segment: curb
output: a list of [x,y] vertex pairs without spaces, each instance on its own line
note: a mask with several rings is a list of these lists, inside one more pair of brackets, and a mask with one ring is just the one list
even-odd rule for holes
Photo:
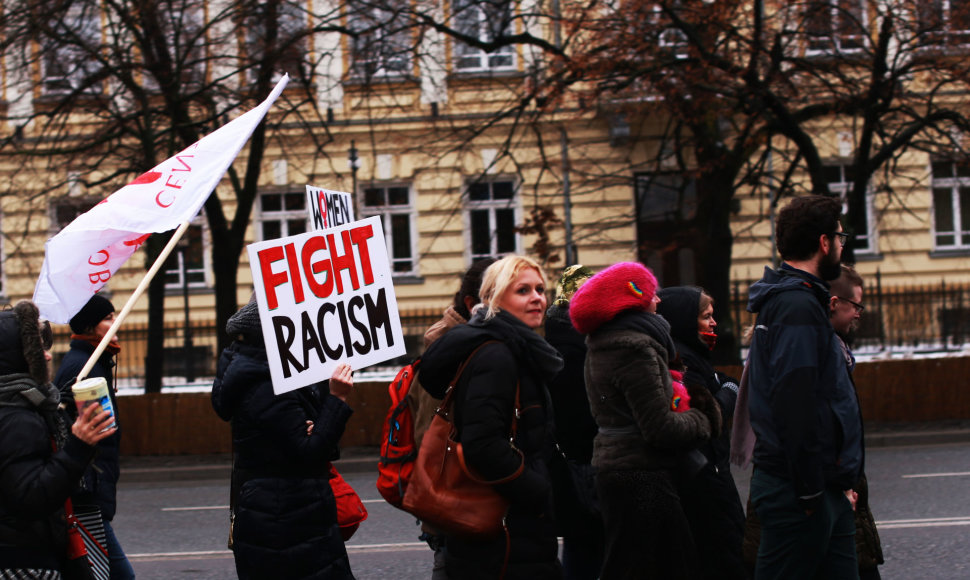
[[[220,480],[228,481],[231,477],[232,461],[230,453],[211,456],[167,456],[121,457],[121,482],[126,483],[142,483],[180,481]],[[372,472],[376,478],[379,454],[373,448],[350,448],[343,451],[343,458],[333,462],[341,474]]]
[[887,432],[865,432],[865,442],[867,447],[884,447],[946,444],[970,442],[970,429],[953,429],[949,430],[938,430]]

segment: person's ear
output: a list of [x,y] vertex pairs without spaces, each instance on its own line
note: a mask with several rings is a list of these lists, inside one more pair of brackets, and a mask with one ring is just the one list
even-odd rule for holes
[[836,308],[836,301],[839,299],[835,296],[830,296],[830,300],[829,305],[830,309],[830,313],[834,313]]
[[834,241],[833,238],[826,234],[822,234],[819,239],[819,249],[823,254],[827,254],[831,249],[831,245]]
[[478,303],[474,297],[470,296],[465,296],[463,299],[464,304],[469,313],[472,309],[477,303]]

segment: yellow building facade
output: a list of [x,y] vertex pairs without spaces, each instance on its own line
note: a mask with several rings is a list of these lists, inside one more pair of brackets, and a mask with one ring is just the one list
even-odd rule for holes
[[[314,101],[270,110],[275,135],[266,150],[247,239],[256,241],[300,233],[309,227],[304,186],[356,192],[359,214],[383,217],[398,303],[405,317],[445,308],[457,289],[460,275],[476,258],[521,252],[542,259],[552,283],[568,256],[596,270],[618,261],[641,260],[652,266],[656,252],[679,256],[677,283],[693,283],[697,278],[691,253],[678,254],[679,243],[644,245],[644,231],[664,218],[651,214],[650,175],[676,175],[676,168],[658,165],[666,114],[662,104],[642,108],[638,117],[584,105],[568,95],[553,109],[526,90],[541,57],[522,45],[487,52],[428,32],[415,56],[372,60],[341,32],[322,29],[309,36],[305,45],[315,90]],[[883,173],[871,182],[862,246],[857,248],[857,269],[868,279],[879,273],[884,287],[929,282],[970,283],[970,173],[961,164],[917,151],[904,154],[891,173]],[[8,184],[0,201],[2,296],[9,302],[31,297],[43,258],[43,243],[76,215],[127,182],[111,177],[95,186],[79,186],[69,178],[73,168],[65,166],[60,180],[47,179],[51,161],[5,155],[0,158],[0,174]],[[739,189],[731,219],[734,240],[730,279],[745,288],[772,260],[772,190],[767,184]],[[169,264],[166,321],[176,329],[183,319],[183,290],[187,288],[191,320],[214,321],[210,248],[215,242],[202,215],[190,232],[186,252]],[[30,139],[38,133],[39,112],[57,97],[42,60],[23,66],[14,52],[4,55],[0,137]],[[851,120],[818,126],[832,192],[844,192],[850,179],[844,170],[857,144]],[[112,278],[107,288],[118,307],[126,301],[146,270],[140,251]],[[305,1],[297,14],[310,20],[341,5],[321,0]],[[249,299],[251,278],[244,255],[238,278],[238,303]],[[287,120],[300,109],[326,111],[326,121],[302,123]],[[551,211],[555,221],[547,224],[547,236],[534,228],[535,210]],[[225,182],[213,192],[231,209],[235,201]],[[84,118],[81,112],[76,131],[96,131],[97,118]],[[145,321],[148,300],[140,298],[130,320]],[[246,52],[243,44],[214,47],[231,55]],[[232,3],[227,0],[209,0],[207,14]],[[94,12],[103,28],[112,16],[104,9]],[[514,21],[518,32],[530,31],[528,19]],[[533,33],[551,39],[552,31],[537,25]],[[365,64],[372,73],[365,83],[358,68]],[[220,73],[215,63],[204,73],[211,77]]]

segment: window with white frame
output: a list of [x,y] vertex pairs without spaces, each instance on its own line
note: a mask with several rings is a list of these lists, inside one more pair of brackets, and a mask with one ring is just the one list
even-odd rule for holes
[[363,188],[363,198],[362,217],[380,216],[387,249],[394,275],[416,275],[417,269],[416,234],[414,223],[416,214],[411,188],[406,185],[396,185],[394,186],[372,186]]
[[270,240],[300,234],[308,231],[308,216],[305,190],[295,192],[264,192],[259,195],[257,213],[255,221],[258,241]]
[[[498,38],[508,36],[513,33],[513,6],[511,0],[451,0],[453,26],[459,33],[478,39],[484,43],[494,42]],[[465,72],[506,70],[515,69],[515,53],[513,47],[508,45],[499,47],[489,52],[458,41],[454,45],[454,65],[457,70]]]
[[82,214],[87,212],[100,202],[101,199],[88,196],[82,197],[67,197],[57,199],[51,202],[50,217],[50,233],[53,235],[59,232]]
[[101,14],[98,0],[74,0],[68,4],[66,10],[56,12],[47,23],[49,28],[39,40],[41,47],[41,63],[42,91],[46,94],[65,94],[80,90],[92,94],[100,93],[100,82],[92,81],[100,65],[96,57],[100,49],[101,37]]
[[696,181],[693,177],[678,173],[647,173],[636,175],[636,197],[637,219],[639,223],[656,225],[678,223],[694,219],[696,215],[698,203]]
[[807,50],[811,54],[858,51],[866,47],[868,36],[866,28],[867,17],[865,0],[811,0],[806,3],[805,22],[805,29],[807,36]]
[[[173,69],[183,85],[189,84],[198,87],[205,80],[206,64],[206,56],[205,15],[202,3],[180,2],[173,2],[164,9],[157,11],[158,22]],[[144,83],[145,88],[152,91],[157,91],[159,86],[157,81],[151,74],[146,72]]]
[[[656,43],[659,48],[679,59],[687,58],[688,54],[688,41],[686,33],[682,30],[671,25],[670,19],[663,13],[663,9],[659,5],[655,5],[652,9],[651,14],[651,23],[657,32],[657,39]],[[679,7],[679,3],[670,3],[671,8],[675,9]]]
[[206,264],[208,255],[205,249],[205,230],[201,217],[187,228],[175,249],[171,253],[163,266],[164,270],[165,284],[167,288],[180,288],[189,287],[193,288],[206,287]]
[[697,256],[701,250],[702,233],[696,223],[698,204],[697,182],[691,172],[635,173],[635,206],[637,257],[640,262],[649,266],[662,285],[696,285],[698,268]]
[[250,82],[254,82],[259,66],[267,54],[275,54],[274,69],[278,74],[287,73],[293,78],[302,78],[306,76],[307,32],[309,25],[307,3],[303,0],[281,0],[277,2],[261,2],[253,4],[254,8],[247,16],[245,24],[245,55],[247,60],[246,77]]
[[[863,215],[855,215],[851,227],[853,234],[853,248],[856,253],[867,253],[874,252],[876,248],[874,241],[874,222],[872,218],[872,192],[867,188]],[[824,165],[824,174],[830,191],[833,195],[838,195],[843,205],[843,213],[847,213],[848,205],[848,196],[854,184],[855,176],[855,170],[853,166],[840,164]]]
[[970,44],[970,3],[960,0],[917,0],[916,5],[918,20],[918,35],[924,45],[943,45],[954,46]]
[[949,160],[932,161],[933,228],[934,244],[937,249],[970,249],[970,163],[960,163]]
[[519,251],[519,235],[516,228],[517,220],[517,195],[515,185],[512,181],[478,181],[467,184],[466,214],[468,226],[469,246],[471,250],[471,262],[490,257],[496,258]]
[[407,5],[401,0],[394,0],[378,5],[358,1],[350,3],[349,26],[357,34],[351,38],[352,71],[356,77],[366,79],[407,75],[411,69],[410,48],[410,27],[405,17]]

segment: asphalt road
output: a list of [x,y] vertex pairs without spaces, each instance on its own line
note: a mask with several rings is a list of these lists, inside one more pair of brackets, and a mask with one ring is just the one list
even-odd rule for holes
[[[970,578],[970,479],[970,443],[929,446],[886,447],[868,450],[867,467],[871,492],[871,504],[883,542],[886,564],[879,569],[885,579],[939,579]],[[232,555],[226,549],[228,479],[222,478],[191,481],[121,482],[115,528],[141,580],[184,578],[201,579],[235,579]],[[347,545],[354,573],[361,580],[396,578],[403,580],[429,578],[431,552],[417,539],[418,531],[412,517],[382,502],[374,487],[375,473],[347,473],[343,474],[365,501],[370,517]],[[734,473],[742,497],[746,497],[749,473]]]

